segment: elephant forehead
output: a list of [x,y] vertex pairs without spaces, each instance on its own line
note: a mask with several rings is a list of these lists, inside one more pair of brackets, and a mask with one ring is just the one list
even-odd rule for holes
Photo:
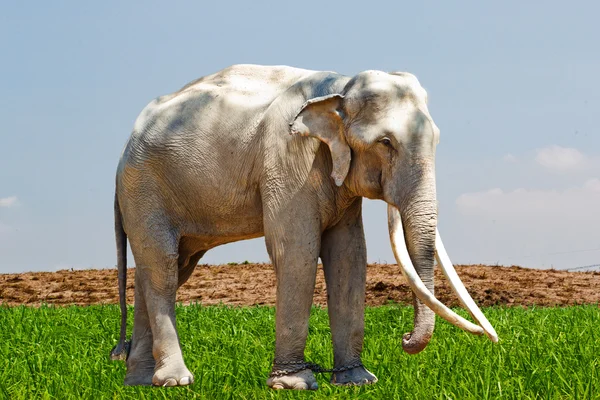
[[400,93],[411,93],[418,97],[426,97],[426,92],[415,75],[405,72],[394,72],[388,73],[380,71],[366,71],[359,74],[355,77],[356,82],[355,86],[360,90],[364,90],[378,92],[400,91]]
[[366,99],[358,112],[353,119],[356,123],[361,124],[375,126],[381,130],[389,130],[393,131],[405,126],[409,120],[419,108],[415,102],[410,97],[394,98],[389,97],[386,99]]
[[394,109],[405,108],[411,105],[421,107],[427,103],[427,96],[426,92],[420,85],[414,76],[410,75],[412,78],[393,76],[387,74],[385,78],[379,76],[375,79],[369,79],[363,84],[358,84],[352,87],[346,95],[345,105],[348,113],[353,116],[357,116],[360,114],[365,117],[393,111]]

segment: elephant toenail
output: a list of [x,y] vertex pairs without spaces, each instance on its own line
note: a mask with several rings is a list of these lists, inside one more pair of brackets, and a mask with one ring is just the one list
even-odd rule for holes
[[272,388],[277,390],[284,389],[284,388],[283,384],[279,383],[275,383],[272,387]]
[[193,382],[192,381],[191,377],[183,377],[179,382],[180,385],[189,385]]
[[297,390],[306,390],[308,389],[308,385],[304,382],[299,382],[295,384],[293,388]]
[[170,378],[166,380],[162,386],[165,387],[177,386],[177,380],[173,379],[174,378]]

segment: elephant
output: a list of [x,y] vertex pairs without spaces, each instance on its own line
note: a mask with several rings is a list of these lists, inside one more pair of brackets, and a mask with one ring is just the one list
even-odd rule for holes
[[[175,309],[177,289],[188,280],[202,256],[215,246],[263,236],[276,277],[275,342],[272,370],[266,384],[273,389],[317,389],[313,364],[306,363],[304,355],[318,261],[322,261],[326,283],[328,309],[335,364],[330,382],[337,385],[362,385],[378,381],[360,360],[363,348],[367,256],[362,217],[362,198],[384,200],[388,206],[388,227],[394,254],[413,291],[414,329],[402,337],[402,347],[410,355],[424,350],[433,335],[436,313],[462,329],[497,341],[497,334],[467,293],[450,262],[437,231],[437,206],[435,176],[435,153],[440,133],[427,108],[427,93],[411,73],[368,70],[351,77],[328,71],[315,71],[283,66],[235,65],[192,82],[176,92],[154,99],[139,114],[117,167],[114,209],[121,319],[120,341],[111,353],[112,358],[126,360],[125,385],[175,386],[193,384],[193,376],[184,363],[176,326]],[[462,302],[479,325],[467,321],[439,302],[434,295],[433,271],[436,257]],[[131,342],[127,341],[126,273],[127,240],[135,260],[135,307]]]

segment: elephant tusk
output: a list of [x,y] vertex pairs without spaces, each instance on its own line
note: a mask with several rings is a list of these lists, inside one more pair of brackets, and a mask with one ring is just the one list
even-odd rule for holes
[[450,285],[464,307],[479,324],[493,343],[498,342],[498,337],[495,330],[476,304],[470,295],[459,277],[448,256],[442,241],[438,230],[436,228],[436,256],[437,262],[450,284]]
[[454,325],[464,330],[477,335],[483,334],[484,330],[479,326],[472,323],[455,313],[438,300],[426,287],[420,278],[414,267],[409,255],[406,245],[403,227],[400,214],[397,208],[388,204],[388,220],[391,244],[396,259],[412,290],[419,299],[439,316]]

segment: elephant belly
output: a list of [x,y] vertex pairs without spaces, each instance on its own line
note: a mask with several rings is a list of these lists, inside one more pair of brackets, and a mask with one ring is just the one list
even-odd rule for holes
[[204,216],[192,221],[188,221],[180,227],[180,238],[179,251],[180,255],[194,254],[200,251],[206,251],[221,245],[242,240],[257,238],[263,236],[263,227],[262,212],[255,212],[250,215],[238,215],[237,217],[223,218],[215,218],[215,214],[208,218]]
[[197,250],[206,250],[227,243],[263,236],[263,220],[262,203],[259,193],[251,188],[244,189],[223,184],[215,187],[197,187],[183,199],[186,204],[174,205],[167,205],[166,209],[179,210],[178,220],[182,222],[179,228],[180,236]]
[[262,232],[252,234],[233,236],[235,235],[227,236],[218,236],[196,235],[185,235],[181,237],[179,247],[179,253],[184,255],[187,254],[194,254],[200,251],[206,251],[218,246],[221,245],[238,241],[256,238],[263,236]]

